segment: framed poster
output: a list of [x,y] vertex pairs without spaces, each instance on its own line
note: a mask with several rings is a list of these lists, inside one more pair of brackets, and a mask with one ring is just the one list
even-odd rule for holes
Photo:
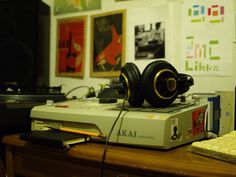
[[75,12],[86,11],[90,10],[101,9],[101,0],[55,0],[54,3],[54,13],[55,15],[67,13],[71,13]]
[[86,28],[86,21],[87,17],[85,16],[79,16],[81,17],[66,18],[62,19],[58,19],[57,24],[57,55],[56,75],[58,76],[79,77],[83,77],[84,71],[85,46]]
[[91,16],[91,45],[90,76],[93,77],[115,77],[119,76],[121,67],[124,63],[125,51],[125,18],[126,10],[115,11]]

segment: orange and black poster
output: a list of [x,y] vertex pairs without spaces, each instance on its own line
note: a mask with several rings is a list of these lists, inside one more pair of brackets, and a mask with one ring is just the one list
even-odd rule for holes
[[58,24],[57,29],[58,29],[57,38],[57,75],[60,76],[79,77],[83,77],[84,68],[85,46],[85,39],[86,17],[76,17],[72,18],[62,19],[58,20]]
[[122,65],[124,64],[125,50],[125,35],[124,24],[125,18],[124,16],[125,12],[124,10],[118,11],[97,15],[92,16],[91,25],[92,26],[91,30],[91,52],[90,75],[93,77],[113,77],[118,76]]

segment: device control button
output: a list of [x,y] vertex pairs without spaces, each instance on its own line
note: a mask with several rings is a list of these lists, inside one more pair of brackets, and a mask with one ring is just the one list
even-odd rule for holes
[[54,106],[54,101],[52,100],[46,100],[46,105],[50,107]]

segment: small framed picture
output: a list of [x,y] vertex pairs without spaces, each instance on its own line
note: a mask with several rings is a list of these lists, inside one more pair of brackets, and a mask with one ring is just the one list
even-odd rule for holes
[[125,20],[126,10],[119,10],[91,16],[91,52],[90,57],[91,55],[90,66],[90,77],[115,77],[119,76],[121,68],[125,61]]
[[144,59],[161,59],[165,58],[165,26],[163,21],[157,21],[157,22],[145,24],[136,25],[135,28],[135,60]]
[[101,0],[54,0],[54,14],[56,15],[68,13],[79,12],[92,10],[101,9]]
[[56,57],[57,61],[56,70],[56,75],[58,76],[75,77],[83,77],[84,73],[85,55],[85,47],[86,27],[86,23],[87,17],[85,16],[82,16],[78,17],[74,17],[70,18],[58,19],[57,24],[57,47],[56,51],[57,51]]

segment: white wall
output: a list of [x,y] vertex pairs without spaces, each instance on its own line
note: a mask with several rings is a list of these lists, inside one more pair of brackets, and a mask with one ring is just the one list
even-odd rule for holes
[[[63,92],[67,93],[66,92],[75,87],[84,85],[88,86],[92,86],[96,89],[100,88],[99,84],[109,83],[109,79],[99,78],[90,78],[89,74],[90,56],[90,15],[102,13],[108,11],[123,9],[127,9],[127,14],[126,21],[127,19],[126,52],[126,61],[133,62],[137,64],[141,72],[147,63],[153,60],[134,61],[134,57],[132,55],[132,47],[129,47],[132,41],[133,31],[129,31],[128,28],[133,23],[140,20],[139,18],[141,17],[144,19],[150,20],[148,16],[144,13],[154,7],[160,6],[157,12],[166,22],[166,59],[170,62],[175,66],[177,70],[179,69],[180,53],[180,7],[180,0],[132,0],[124,2],[116,2],[113,0],[102,0],[102,9],[84,12],[73,13],[54,16],[53,11],[53,4],[54,0],[42,0],[51,6],[51,23],[50,64],[50,85],[53,86],[63,85]],[[86,50],[85,73],[84,78],[55,77],[56,57],[56,20],[59,18],[75,16],[79,16],[81,15],[88,15],[87,23]],[[233,74],[232,76],[218,77],[194,76],[195,85],[191,87],[190,92],[213,92],[217,90],[233,90],[236,84],[236,63],[235,58],[236,54],[234,51],[234,63]],[[80,89],[81,90],[74,91],[72,95],[80,96],[85,94],[88,91]],[[133,16],[133,12],[138,11],[136,10],[140,10],[141,16]],[[235,44],[231,43],[234,45],[235,50]]]

